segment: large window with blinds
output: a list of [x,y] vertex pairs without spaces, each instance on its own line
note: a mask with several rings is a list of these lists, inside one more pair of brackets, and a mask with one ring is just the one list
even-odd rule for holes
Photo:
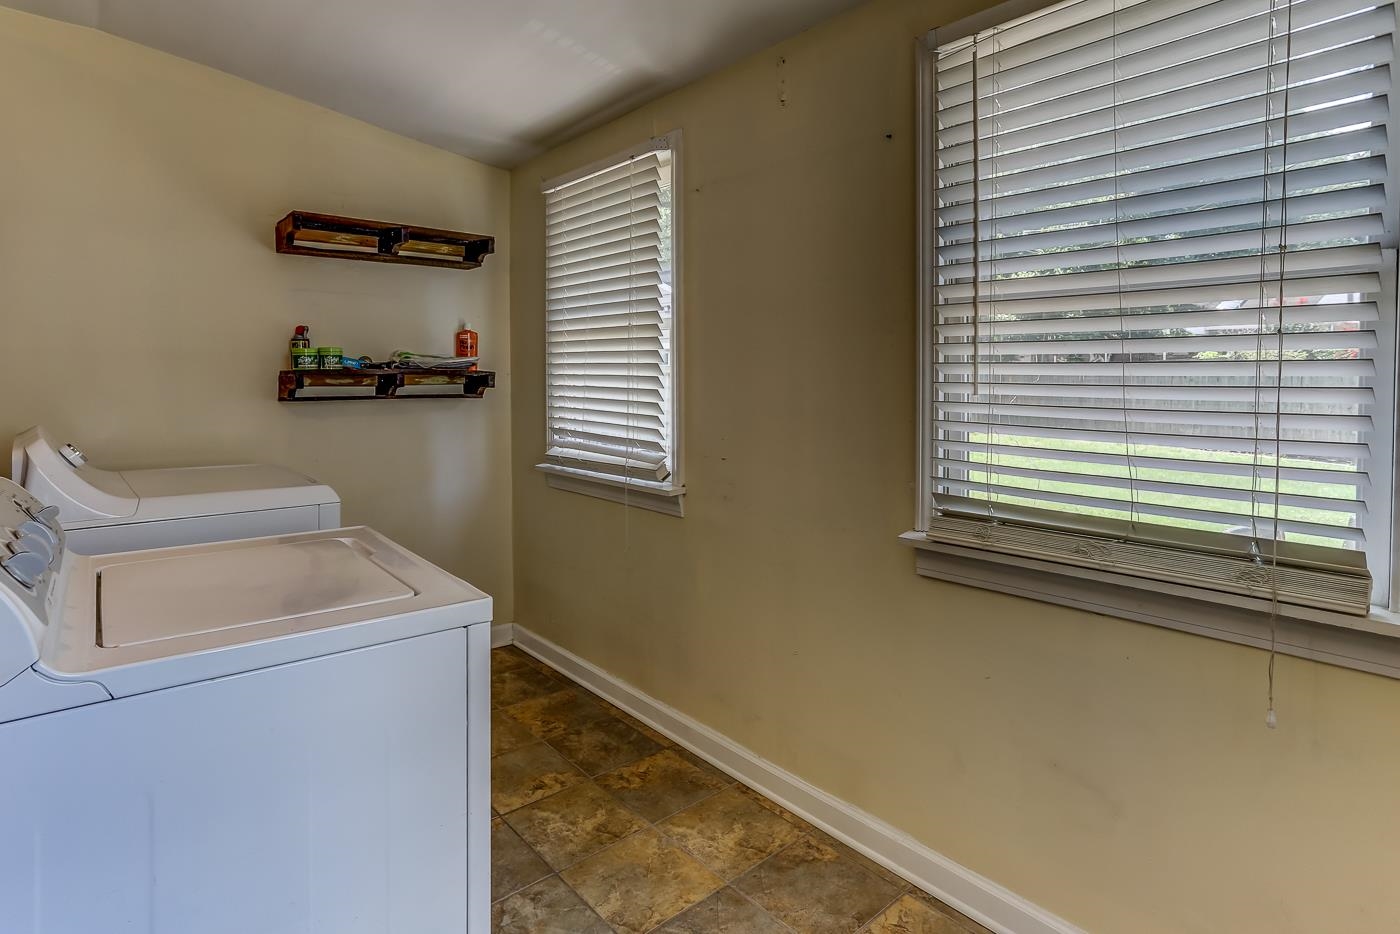
[[546,456],[540,467],[560,480],[557,484],[581,492],[600,492],[578,481],[601,485],[608,499],[634,493],[638,504],[677,502],[682,489],[679,472],[676,379],[677,309],[674,180],[677,169],[676,134],[544,184],[545,218]]
[[1392,128],[1394,6],[1377,0],[1070,0],[1050,5],[1021,4],[932,33],[924,56],[921,93],[922,445],[921,533],[930,541],[982,553],[1153,582],[1356,616],[1391,604],[1395,415],[1397,193]]

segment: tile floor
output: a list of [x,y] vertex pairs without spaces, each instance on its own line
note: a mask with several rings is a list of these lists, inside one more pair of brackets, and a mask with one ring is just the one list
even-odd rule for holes
[[991,933],[729,777],[513,646],[494,650],[492,658],[492,867],[493,929],[504,934],[641,934],[822,934],[859,931],[874,934],[987,934]]

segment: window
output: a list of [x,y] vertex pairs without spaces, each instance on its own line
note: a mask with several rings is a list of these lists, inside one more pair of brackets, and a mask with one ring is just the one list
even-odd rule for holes
[[677,172],[676,133],[602,163],[545,184],[546,328],[546,456],[540,467],[556,487],[679,514],[681,493],[676,366],[678,341],[674,178]]
[[1201,599],[1333,616],[1391,608],[1396,356],[1396,177],[1389,155],[1393,5],[1375,0],[1076,0],[985,17],[930,34],[921,87],[922,444],[920,541],[1007,563],[1030,559],[1042,567],[1151,589],[1166,584]]

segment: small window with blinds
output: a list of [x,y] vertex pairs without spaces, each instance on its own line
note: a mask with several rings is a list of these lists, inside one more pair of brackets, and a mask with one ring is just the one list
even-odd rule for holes
[[[546,455],[541,470],[569,479],[598,481],[610,490],[637,491],[644,506],[646,496],[677,497],[681,491],[677,445],[675,219],[673,184],[677,166],[675,133],[602,163],[545,183]],[[597,493],[576,483],[565,488]],[[603,490],[606,498],[623,498]]]
[[1391,146],[1395,7],[1376,0],[1071,0],[1037,8],[1028,3],[932,33],[923,63],[921,216],[924,532],[931,542],[1132,578],[1294,606],[1359,615],[1391,602],[1396,356],[1396,178]]

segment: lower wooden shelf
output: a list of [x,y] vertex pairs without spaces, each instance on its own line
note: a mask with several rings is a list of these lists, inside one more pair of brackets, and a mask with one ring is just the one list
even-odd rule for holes
[[333,370],[281,370],[278,379],[278,400],[282,402],[317,402],[338,401],[435,399],[478,399],[483,397],[486,389],[495,387],[495,372],[485,370],[461,371],[395,369],[347,369]]

